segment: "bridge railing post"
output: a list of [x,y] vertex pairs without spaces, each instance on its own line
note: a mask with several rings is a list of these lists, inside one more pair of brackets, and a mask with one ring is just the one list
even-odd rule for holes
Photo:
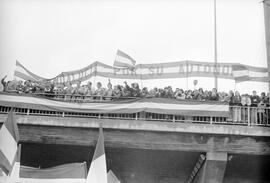
[[251,124],[250,117],[250,111],[251,109],[249,105],[247,108],[247,114],[248,122],[248,126],[252,125]]

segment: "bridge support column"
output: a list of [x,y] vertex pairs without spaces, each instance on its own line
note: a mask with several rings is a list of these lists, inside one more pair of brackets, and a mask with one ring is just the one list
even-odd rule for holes
[[223,181],[224,176],[226,168],[227,162],[227,153],[210,152],[206,154],[206,158],[205,162],[199,171],[193,182],[196,183],[222,183]]

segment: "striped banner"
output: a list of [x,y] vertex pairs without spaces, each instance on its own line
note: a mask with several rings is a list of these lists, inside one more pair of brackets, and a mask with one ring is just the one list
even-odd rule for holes
[[48,110],[74,112],[97,113],[113,113],[122,114],[129,113],[147,112],[163,114],[183,115],[190,116],[204,116],[229,117],[229,107],[228,103],[222,102],[207,102],[201,101],[183,100],[183,101],[174,99],[160,98],[145,98],[129,99],[117,101],[111,101],[99,103],[73,103],[57,101],[43,98],[27,96],[10,95],[6,94],[0,94],[0,101],[1,105],[6,106],[10,106],[44,110]]
[[23,81],[27,80],[36,81],[41,81],[46,80],[46,79],[36,75],[28,70],[18,61],[16,61],[16,66],[14,74],[14,79],[19,80],[23,80]]
[[85,183],[107,183],[107,171],[106,160],[104,144],[104,139],[102,126],[100,124],[99,131],[99,135],[93,158],[90,166],[86,181]]
[[268,75],[267,68],[254,67],[241,64],[233,63],[218,63],[216,69],[214,62],[181,61],[178,62],[159,63],[153,64],[139,64],[131,68],[129,67],[114,67],[104,64],[100,62],[95,62],[86,67],[82,69],[68,72],[63,72],[54,78],[48,79],[43,78],[36,75],[32,73],[26,69],[18,62],[16,63],[17,67],[16,66],[15,76],[24,80],[45,81],[52,81],[56,83],[62,84],[68,82],[75,83],[79,81],[85,81],[93,77],[98,76],[110,78],[126,79],[148,80],[155,79],[176,78],[199,77],[214,77],[216,74],[218,78],[229,79],[233,79],[237,82],[248,81],[268,82]]
[[12,111],[10,112],[9,113],[7,119],[2,126],[0,130],[0,168],[8,175],[11,171],[13,167],[16,158],[17,148],[17,144],[19,140],[19,134],[16,120],[14,119],[14,115]]
[[108,183],[121,183],[119,179],[117,177],[113,172],[112,170],[109,170],[107,174],[107,177]]
[[119,67],[124,67],[131,68],[135,67],[136,61],[131,57],[122,51],[121,50],[117,50],[116,57],[114,63],[114,65],[112,66]]
[[232,68],[233,72],[233,76],[235,80],[237,83],[247,81],[253,81],[264,82],[268,82],[268,75],[267,68],[263,68],[251,67],[246,65],[242,65],[238,64],[240,65],[233,65]]
[[54,167],[42,169],[24,166],[20,166],[20,183],[85,183],[85,181],[87,174],[87,168],[86,163],[69,163],[71,164],[66,164]]
[[10,174],[8,178],[10,183],[18,183],[20,182],[19,178],[21,177],[19,175],[20,171],[20,167],[21,151],[21,144],[19,144],[16,155],[15,161],[12,169]]
[[[125,68],[114,67],[104,64],[100,62],[96,62],[81,70],[66,72],[62,73],[56,77],[52,79],[55,83],[63,83],[68,82],[75,83],[79,81],[84,81],[94,76],[98,76],[110,78],[125,79],[149,80],[154,79],[174,78],[199,77],[215,77],[215,66],[212,62],[181,61],[179,62],[160,63],[154,64],[138,64],[132,69],[123,67]],[[217,67],[218,77],[228,79],[234,79],[232,72],[232,64],[226,63],[220,63]]]

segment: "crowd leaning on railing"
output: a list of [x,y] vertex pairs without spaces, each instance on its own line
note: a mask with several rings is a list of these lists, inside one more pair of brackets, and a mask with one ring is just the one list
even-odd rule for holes
[[[233,92],[231,89],[228,93],[224,92],[218,92],[214,87],[211,91],[205,90],[202,88],[191,90],[184,90],[180,88],[173,90],[171,86],[169,86],[162,88],[158,88],[156,87],[149,90],[147,87],[140,88],[138,83],[133,83],[129,86],[126,81],[121,85],[117,85],[113,86],[109,80],[107,87],[103,87],[101,82],[97,82],[96,89],[93,87],[91,82],[89,82],[85,85],[82,85],[81,82],[77,82],[76,85],[72,85],[70,82],[62,85],[57,85],[51,82],[47,82],[41,83],[29,80],[25,81],[18,80],[6,81],[5,82],[6,76],[0,81],[3,86],[3,92],[16,93],[43,94],[47,94],[47,96],[61,96],[68,95],[70,99],[74,98],[91,100],[92,99],[109,100],[111,99],[145,97],[168,98],[182,100],[212,101],[229,102],[230,105],[241,106],[251,106],[255,107],[260,106],[269,106],[269,93],[262,92],[259,96],[255,90],[251,94],[241,94],[237,91]],[[73,101],[79,101],[78,99]]]
[[192,90],[184,90],[180,88],[173,90],[171,86],[160,88],[154,87],[156,88],[149,89],[146,87],[140,88],[138,83],[133,83],[129,85],[126,81],[121,85],[117,85],[113,86],[109,79],[106,87],[103,87],[101,82],[97,82],[95,90],[91,82],[89,82],[83,86],[80,81],[75,84],[68,83],[61,85],[50,82],[41,82],[43,83],[28,80],[26,81],[16,81],[18,80],[6,81],[6,75],[1,81],[3,88],[3,92],[26,94],[33,94],[58,100],[63,100],[71,102],[81,102],[102,101],[126,99],[137,98],[149,98],[153,97],[158,98],[167,98],[179,100],[212,101],[228,102],[229,103],[233,121],[247,121],[248,118],[261,123],[269,123],[270,118],[269,97],[269,93],[262,92],[259,96],[255,90],[250,94],[241,94],[237,91],[233,92],[231,89],[228,93],[224,92],[219,92],[214,88],[210,91],[201,88]]

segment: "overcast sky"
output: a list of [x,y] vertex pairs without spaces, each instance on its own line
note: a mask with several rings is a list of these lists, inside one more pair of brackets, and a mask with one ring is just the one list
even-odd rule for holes
[[[0,78],[6,74],[12,80],[16,60],[20,61],[24,66],[34,73],[46,78],[51,78],[62,72],[83,68],[95,61],[100,61],[107,64],[112,65],[116,54],[116,50],[120,49],[132,56],[138,63],[152,63],[178,61],[185,60],[214,61],[213,0],[126,0],[91,0],[61,0],[57,1],[51,0],[46,1],[42,0],[0,0]],[[263,67],[267,66],[265,46],[263,6],[261,0],[217,0],[218,62],[234,62]],[[176,79],[178,80],[144,81],[143,84],[151,87],[171,84],[175,87],[186,88],[186,79]],[[255,89],[259,91],[268,91],[267,83],[244,82],[246,83],[237,84],[236,89],[245,92]],[[210,88],[214,86],[213,79],[198,78],[189,78],[189,87],[191,87],[194,79],[199,79],[198,87]],[[220,90],[234,89],[234,80],[219,80]]]

